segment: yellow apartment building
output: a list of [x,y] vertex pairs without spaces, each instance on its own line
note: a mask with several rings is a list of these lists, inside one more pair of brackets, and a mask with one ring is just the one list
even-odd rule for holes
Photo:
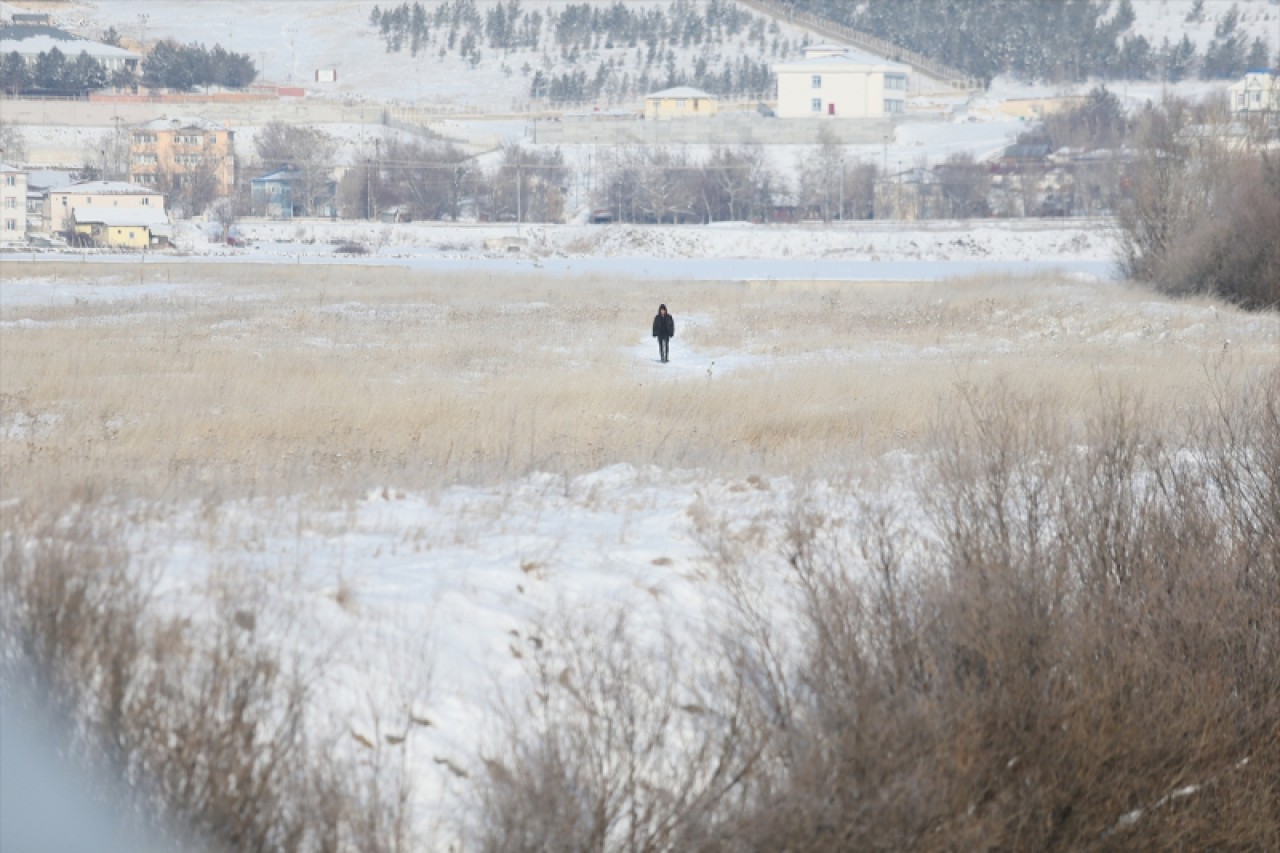
[[[130,183],[153,188],[161,186],[180,187],[207,178],[214,182],[214,195],[224,197],[231,193],[235,183],[236,165],[233,129],[198,118],[161,118],[131,129],[129,179]],[[170,185],[162,176],[169,176],[175,180]]]

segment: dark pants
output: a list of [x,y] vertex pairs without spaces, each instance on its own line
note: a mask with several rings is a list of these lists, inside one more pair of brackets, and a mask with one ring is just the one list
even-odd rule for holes
[[665,337],[658,337],[660,360],[666,363],[669,359],[669,338]]

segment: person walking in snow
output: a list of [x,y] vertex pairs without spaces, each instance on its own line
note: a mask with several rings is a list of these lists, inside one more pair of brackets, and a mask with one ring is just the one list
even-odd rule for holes
[[658,307],[658,312],[653,321],[653,337],[658,338],[660,361],[664,363],[669,362],[669,341],[674,335],[674,319],[667,311],[665,304]]

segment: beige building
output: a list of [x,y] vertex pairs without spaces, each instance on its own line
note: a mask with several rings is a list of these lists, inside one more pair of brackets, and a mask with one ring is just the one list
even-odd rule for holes
[[0,243],[20,242],[26,240],[26,210],[27,176],[24,171],[15,166],[0,163]]
[[234,130],[199,118],[161,118],[130,130],[129,179],[131,183],[154,188],[162,186],[177,188],[188,186],[193,182],[207,180],[212,182],[213,195],[220,197],[228,196],[234,187],[236,172]]
[[823,116],[846,118],[881,118],[904,113],[910,66],[852,54],[848,49],[834,45],[817,45],[806,48],[804,59],[774,65],[772,69],[777,77],[778,97],[777,116],[784,118],[818,117]]
[[718,112],[718,98],[704,91],[690,87],[677,87],[645,95],[645,119],[660,119],[713,116]]
[[165,209],[164,196],[157,191],[125,182],[105,181],[85,181],[63,188],[49,191],[46,202],[44,221],[46,230],[52,233],[69,232],[73,230],[76,209],[83,208],[101,209],[106,208],[145,209],[158,210],[163,216]]
[[1234,115],[1239,118],[1247,118],[1255,116],[1280,116],[1280,73],[1272,70],[1250,71],[1243,79],[1229,86],[1230,107]]

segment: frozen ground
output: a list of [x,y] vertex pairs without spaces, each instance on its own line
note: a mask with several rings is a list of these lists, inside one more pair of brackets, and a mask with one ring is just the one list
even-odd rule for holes
[[[500,695],[515,700],[523,686],[526,662],[564,612],[607,614],[625,608],[635,626],[668,627],[686,637],[697,636],[717,592],[701,541],[722,518],[737,532],[752,529],[757,542],[777,546],[795,487],[785,480],[711,480],[702,473],[615,466],[571,479],[543,473],[495,488],[454,487],[430,496],[383,489],[341,510],[320,513],[308,507],[248,502],[222,507],[213,522],[198,505],[135,532],[140,559],[165,566],[163,593],[180,608],[199,598],[219,566],[235,565],[282,595],[290,632],[328,673],[321,691],[336,730],[352,732],[337,747],[361,757],[360,737],[372,742],[393,736],[416,771],[416,801],[425,829],[446,819],[450,806],[485,769],[478,748],[497,733],[494,705]],[[780,560],[762,555],[757,568],[776,602],[788,596]]]
[[[590,273],[627,278],[780,281],[827,280],[930,280],[977,274],[1016,275],[1060,270],[1098,279],[1117,275],[1115,225],[1108,220],[1049,220],[933,221],[925,223],[867,222],[806,226],[764,226],[728,222],[710,226],[636,226],[376,224],[320,220],[241,222],[234,232],[252,244],[240,249],[217,244],[217,226],[185,223],[177,238],[178,254],[159,253],[146,257],[133,253],[38,252],[15,254],[14,260],[91,260],[125,264],[163,264],[207,260],[245,263],[342,264],[353,266],[399,266],[432,270],[496,274],[522,272],[549,276]],[[337,251],[345,243],[359,244],[368,254],[354,256]],[[498,240],[520,240],[518,251],[504,251]]]

